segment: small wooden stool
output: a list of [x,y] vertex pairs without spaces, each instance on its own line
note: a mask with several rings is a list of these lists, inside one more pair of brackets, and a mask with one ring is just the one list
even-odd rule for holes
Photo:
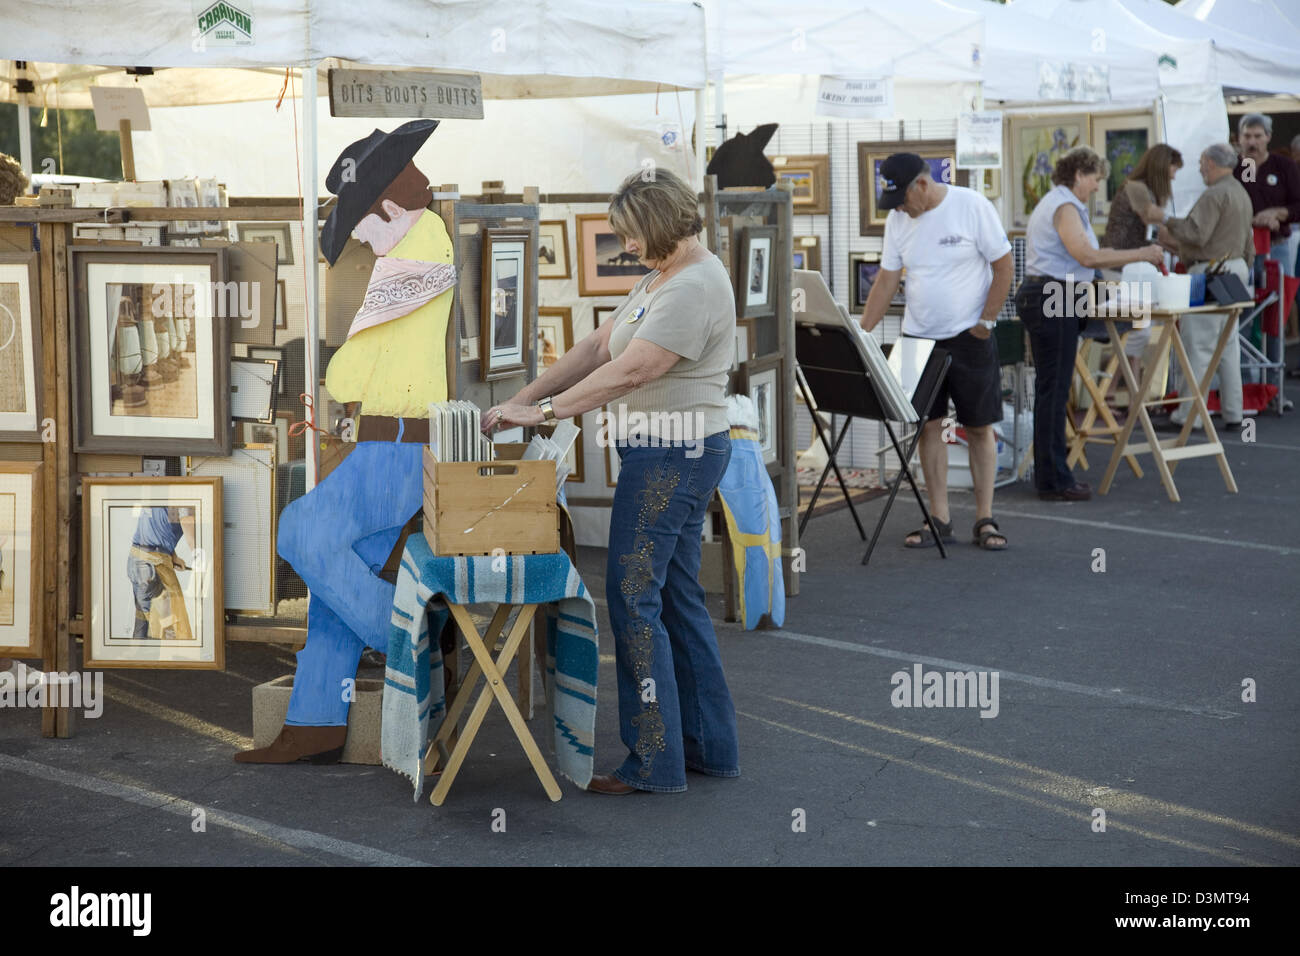
[[[500,705],[546,793],[553,802],[561,799],[561,791],[525,723],[519,707],[506,689],[505,674],[531,629],[538,604],[499,604],[484,634],[480,634],[466,607],[448,602],[449,611],[474,656],[474,660],[424,758],[425,773],[432,775],[441,764],[444,769],[430,797],[431,804],[442,805],[494,698]],[[447,748],[481,675],[487,679],[463,730],[449,754]],[[519,611],[495,660],[491,655],[514,608]],[[531,660],[520,660],[521,669],[527,667],[531,679]],[[526,705],[531,712],[531,688]]]

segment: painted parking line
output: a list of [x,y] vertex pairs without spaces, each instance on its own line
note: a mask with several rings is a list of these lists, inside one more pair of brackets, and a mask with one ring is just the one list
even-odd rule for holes
[[973,664],[806,634],[785,630],[760,630],[749,633],[753,636],[761,636],[793,641],[910,663],[928,664],[940,669],[954,671],[999,671],[1001,681],[1011,681],[1041,688],[1094,697],[1124,705],[1174,711],[1226,720],[1240,715],[1234,712],[1218,708],[1185,704],[1129,693],[1117,688],[1110,689],[1085,685],[1011,671],[985,664]]
[[[999,516],[1048,521],[1106,530],[1168,538],[1206,544],[1217,545],[1263,551],[1284,556],[1300,554],[1300,549],[1228,538],[1219,538],[1205,535],[1145,528],[1108,522],[1064,517],[1059,515],[1047,515],[1006,510],[1000,507],[996,510]],[[975,506],[953,503],[950,509],[972,512],[976,510]]]
[[286,827],[246,815],[205,807],[200,803],[167,793],[107,780],[25,759],[0,754],[0,768],[172,814],[190,820],[196,807],[204,809],[207,824],[226,827],[246,835],[272,841],[294,849],[323,852],[357,863],[387,866],[427,866],[420,861],[312,831]]
[[1007,770],[1034,778],[1028,783],[1035,792],[1048,793],[1062,800],[1082,800],[1086,795],[1091,805],[1102,799],[1108,812],[1114,811],[1157,818],[1180,817],[1208,825],[1229,828],[1246,835],[1300,849],[1300,837],[1214,813],[1111,787],[943,739],[911,731],[785,697],[764,695],[771,700],[914,742],[941,749],[969,758],[987,762]]
[[[1104,800],[1099,797],[1088,800],[1077,799],[1074,806],[1063,805],[993,784],[927,765],[906,757],[876,750],[737,709],[738,715],[775,728],[827,743],[899,766],[998,796],[1024,803],[1052,813],[1070,817],[1085,835],[1091,823],[1091,808],[1100,805],[1104,807]],[[1106,829],[1133,834],[1147,840],[1156,841],[1186,850],[1211,856],[1236,864],[1265,865],[1227,847],[1213,847],[1149,830],[1117,820],[1107,813]]]

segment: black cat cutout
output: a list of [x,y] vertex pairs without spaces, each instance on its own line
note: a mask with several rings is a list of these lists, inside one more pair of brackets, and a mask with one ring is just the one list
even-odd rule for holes
[[767,188],[776,182],[774,167],[762,152],[780,124],[760,125],[748,134],[739,133],[719,146],[708,165],[706,173],[718,176],[718,188],[723,189],[738,186],[755,186]]

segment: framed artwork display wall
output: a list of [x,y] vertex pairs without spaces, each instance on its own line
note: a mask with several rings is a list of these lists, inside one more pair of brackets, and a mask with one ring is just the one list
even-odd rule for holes
[[605,213],[579,214],[575,217],[578,255],[579,291],[580,296],[605,296],[626,295],[650,269],[641,264],[639,257],[625,250],[622,242],[614,232]]
[[890,155],[901,152],[910,152],[918,155],[929,164],[931,178],[936,182],[967,186],[969,182],[969,170],[956,168],[956,140],[906,140],[881,142],[858,142],[858,169],[860,234],[864,236],[883,236],[888,210],[879,209],[877,204],[883,187],[880,172],[881,163]]
[[1108,217],[1110,204],[1118,193],[1126,179],[1148,148],[1156,142],[1153,115],[1148,112],[1118,114],[1092,114],[1090,118],[1090,143],[1093,149],[1106,160],[1109,166],[1108,175],[1093,197],[1093,217],[1104,221]]
[[44,584],[43,580],[42,485],[42,464],[38,462],[0,462],[0,656],[22,659],[39,657],[43,654],[42,633]]
[[773,256],[778,238],[776,226],[748,226],[741,232],[738,258],[736,300],[740,317],[746,318],[775,315],[776,284],[773,279]]
[[83,478],[84,648],[85,668],[125,668],[224,669],[224,641],[222,479],[218,477]]
[[571,279],[571,263],[568,236],[567,220],[544,220],[539,222],[538,245],[538,274],[540,279]]
[[1012,199],[1011,226],[1024,228],[1034,207],[1054,186],[1051,177],[1057,161],[1070,149],[1088,142],[1088,114],[1062,114],[1056,116],[1044,115],[1012,116],[1007,124],[1011,142],[1010,187]]
[[85,246],[71,246],[70,255],[75,292],[73,298],[73,399],[76,451],[166,455],[193,454],[230,454],[229,321],[220,315],[225,297],[217,294],[217,285],[225,282],[225,253],[221,248],[124,247],[111,250]]
[[771,159],[778,181],[788,181],[792,188],[792,210],[794,214],[830,214],[830,161],[828,155],[799,155],[795,156],[778,156]]
[[42,375],[38,253],[0,253],[0,441],[41,441]]
[[480,316],[480,358],[481,380],[487,381],[515,375],[527,369],[529,340],[533,333],[531,318],[534,313],[531,268],[535,268],[536,256],[529,230],[507,227],[483,229]]

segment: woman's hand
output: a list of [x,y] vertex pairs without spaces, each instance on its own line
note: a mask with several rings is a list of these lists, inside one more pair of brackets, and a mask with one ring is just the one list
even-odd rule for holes
[[483,433],[488,434],[501,428],[516,426],[530,427],[542,424],[544,420],[543,412],[539,407],[532,405],[506,403],[493,407],[482,413],[480,428]]
[[1164,249],[1158,244],[1153,243],[1142,247],[1136,250],[1137,258],[1133,261],[1140,262],[1147,262],[1159,267],[1164,264]]

